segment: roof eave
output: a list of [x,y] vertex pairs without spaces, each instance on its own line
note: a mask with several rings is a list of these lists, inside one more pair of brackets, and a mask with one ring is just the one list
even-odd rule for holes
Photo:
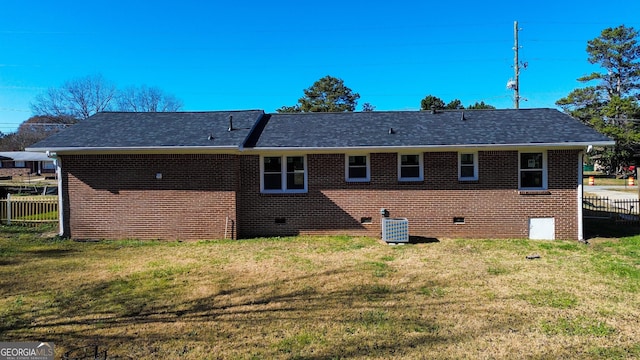
[[599,141],[595,142],[547,143],[528,143],[506,144],[467,144],[445,145],[422,145],[400,146],[358,146],[336,147],[263,147],[245,148],[242,152],[298,152],[302,151],[309,152],[370,151],[391,150],[389,151],[400,150],[401,151],[422,149],[435,151],[440,150],[445,151],[459,149],[505,150],[510,149],[533,148],[566,149],[583,149],[589,146],[615,146],[615,141]]
[[36,148],[27,148],[26,151],[52,153],[69,155],[92,154],[182,154],[205,153],[239,153],[239,146],[161,146],[159,147],[58,147]]
[[26,151],[37,152],[43,152],[72,155],[87,154],[183,154],[206,153],[223,153],[227,154],[242,153],[283,152],[324,152],[328,153],[358,151],[402,151],[419,150],[446,151],[462,149],[505,150],[511,149],[532,148],[567,149],[582,149],[591,146],[615,146],[615,141],[597,141],[595,142],[546,143],[493,144],[467,144],[445,145],[422,145],[400,146],[358,146],[336,147],[264,147],[242,148],[235,146],[172,146],[150,147],[58,147],[36,148],[27,148]]

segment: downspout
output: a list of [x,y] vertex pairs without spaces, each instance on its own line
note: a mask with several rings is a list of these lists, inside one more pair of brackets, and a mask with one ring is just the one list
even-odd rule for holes
[[56,174],[58,186],[58,202],[59,224],[59,236],[65,236],[64,229],[64,210],[63,195],[62,168],[61,159],[57,158],[55,161],[56,167]]
[[583,162],[584,152],[580,151],[578,154],[578,171],[577,198],[577,204],[578,230],[578,240],[582,242],[584,241],[583,230],[583,177]]
[[56,169],[56,173],[58,192],[58,209],[59,231],[59,236],[64,236],[64,215],[63,198],[62,167],[61,160],[55,152],[51,152],[47,151],[46,154],[48,157],[53,159]]

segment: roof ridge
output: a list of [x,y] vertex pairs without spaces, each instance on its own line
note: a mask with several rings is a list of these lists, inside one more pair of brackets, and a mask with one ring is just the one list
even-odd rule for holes
[[252,109],[248,110],[214,110],[208,111],[210,110],[201,111],[203,110],[191,111],[162,111],[152,112],[148,111],[144,112],[138,111],[101,111],[95,114],[182,114],[193,113],[197,114],[216,113],[241,113],[261,111],[264,113],[264,109]]
[[[270,112],[265,114],[274,115],[308,115],[329,114],[333,115],[352,114],[366,114],[370,113],[374,114],[379,113],[423,113],[427,114],[431,113],[431,110],[376,110],[374,111],[363,111],[341,112],[281,112],[283,113],[275,112]],[[515,109],[511,108],[495,109],[471,109],[465,108],[463,109],[437,109],[437,113],[447,113],[472,111],[475,112],[496,112],[511,111],[509,112],[518,111],[528,111],[551,110],[558,110],[551,108],[523,108]]]

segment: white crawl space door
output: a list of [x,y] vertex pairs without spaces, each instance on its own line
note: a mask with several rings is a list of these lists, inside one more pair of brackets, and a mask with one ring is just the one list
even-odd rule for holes
[[555,240],[555,218],[529,218],[529,239],[548,240]]

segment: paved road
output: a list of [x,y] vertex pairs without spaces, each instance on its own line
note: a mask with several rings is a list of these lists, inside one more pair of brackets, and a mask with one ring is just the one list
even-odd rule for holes
[[[594,186],[585,185],[583,188],[584,192],[593,193],[601,197],[606,197],[612,200],[625,200],[627,199],[638,200],[639,197],[638,186]],[[635,192],[631,192],[628,190],[635,190]]]

